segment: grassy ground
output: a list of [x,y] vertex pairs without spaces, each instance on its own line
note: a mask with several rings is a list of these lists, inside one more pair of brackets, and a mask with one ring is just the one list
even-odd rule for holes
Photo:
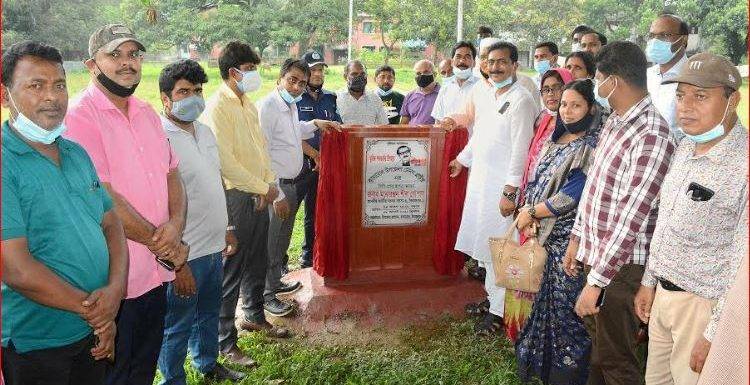
[[[261,363],[261,367],[251,372],[243,384],[328,385],[506,385],[521,384],[515,374],[515,361],[512,348],[506,341],[476,339],[472,332],[473,322],[469,320],[455,320],[445,319],[427,328],[411,328],[400,331],[396,337],[387,343],[373,343],[363,346],[336,346],[313,344],[301,337],[285,341],[276,341],[261,334],[245,335],[240,338],[240,347]],[[150,102],[157,111],[161,110],[158,88],[158,76],[163,64],[147,63],[144,67],[143,78],[135,95]],[[303,238],[302,208],[298,213],[290,250],[290,268],[298,268]],[[88,73],[77,71],[68,74],[68,85],[71,98],[79,93],[89,82]],[[278,67],[261,71],[264,81],[261,90],[250,95],[253,101],[265,95],[274,87],[278,71]],[[344,87],[343,69],[340,65],[328,68],[326,89],[337,90]],[[410,68],[397,69],[396,89],[405,92],[415,87]],[[205,95],[211,95],[221,83],[217,68],[206,68],[209,76],[209,82],[205,87]],[[748,85],[742,87],[743,102],[740,108],[740,114],[745,125],[748,121]],[[188,385],[201,384],[201,377],[187,362]],[[3,109],[3,120],[8,112]],[[374,87],[372,80],[368,87]]]

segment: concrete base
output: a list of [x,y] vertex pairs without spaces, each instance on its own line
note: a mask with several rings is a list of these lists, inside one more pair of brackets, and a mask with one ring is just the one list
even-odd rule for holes
[[398,328],[423,322],[446,315],[462,317],[464,306],[468,303],[482,300],[486,296],[482,283],[469,278],[463,273],[457,277],[442,277],[426,282],[373,283],[359,285],[324,285],[324,279],[310,268],[292,272],[283,279],[288,282],[299,281],[304,285],[301,290],[282,299],[296,301],[299,307],[296,316],[271,320],[275,324],[284,325],[303,335],[316,334],[320,332],[345,333],[347,329],[355,333],[362,330],[386,328]]

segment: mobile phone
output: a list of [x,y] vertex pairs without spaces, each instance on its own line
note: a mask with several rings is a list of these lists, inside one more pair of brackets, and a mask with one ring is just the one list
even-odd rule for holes
[[711,199],[714,194],[714,191],[699,184],[695,182],[690,182],[688,189],[688,195],[690,195],[691,199],[695,201],[707,201]]
[[606,290],[605,288],[601,288],[601,290],[596,302],[595,307],[600,308],[604,303]]
[[175,267],[173,263],[170,261],[161,259],[157,257],[156,260],[161,266],[170,271],[174,271]]

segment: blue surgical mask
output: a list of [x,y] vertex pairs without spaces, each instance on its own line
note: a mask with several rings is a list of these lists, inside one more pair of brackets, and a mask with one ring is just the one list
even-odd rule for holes
[[176,118],[184,122],[193,122],[198,118],[205,108],[205,100],[200,96],[194,95],[178,101],[173,101],[172,105],[171,114]]
[[728,103],[721,121],[713,128],[708,131],[698,135],[693,135],[686,133],[681,127],[677,127],[687,138],[695,143],[701,144],[702,143],[706,143],[716,139],[724,135],[725,133],[725,128],[723,124],[729,107],[729,101]]
[[52,143],[67,130],[67,128],[63,121],[51,130],[44,129],[21,113],[18,109],[9,92],[8,93],[9,99],[17,113],[17,116],[11,120],[12,125],[18,133],[28,140],[32,142],[47,144],[48,145]]
[[581,51],[581,47],[580,43],[576,43],[578,42],[574,43],[573,43],[571,47],[571,52],[576,52]]
[[472,76],[473,72],[473,68],[470,67],[465,69],[461,69],[457,67],[453,66],[453,73],[456,78],[462,80],[466,80],[470,78]]
[[451,76],[449,77],[444,77],[442,80],[442,84],[444,85],[453,80],[455,76]]
[[[680,50],[672,53],[672,45],[675,43],[668,42],[653,38],[648,41],[646,49],[646,54],[649,60],[657,64],[665,64],[672,60],[675,56]],[[679,41],[683,38],[681,37],[676,41]]]
[[390,95],[393,91],[392,87],[386,90],[381,89],[383,88],[377,87],[375,91],[380,97],[384,97]]
[[512,76],[507,77],[505,80],[498,83],[499,82],[495,82],[490,79],[491,82],[494,86],[496,90],[498,90],[513,83],[513,79]]
[[604,81],[600,82],[594,78],[594,88],[593,92],[596,100],[601,106],[607,109],[611,109],[608,99],[614,92],[617,85],[615,77],[615,85],[609,95],[605,97],[600,96],[599,89],[600,85],[606,83],[610,79],[611,75],[610,74]]
[[297,103],[297,102],[301,101],[302,97],[301,94],[295,97],[290,94],[284,87],[280,87],[279,90],[280,95],[285,102],[289,104]]
[[542,75],[551,69],[550,61],[545,59],[545,60],[536,61],[534,67],[536,71],[539,75]]
[[239,91],[243,94],[256,91],[260,88],[261,84],[261,79],[259,74],[257,70],[249,71],[242,71],[238,70],[242,75],[242,80],[237,82],[237,87]]

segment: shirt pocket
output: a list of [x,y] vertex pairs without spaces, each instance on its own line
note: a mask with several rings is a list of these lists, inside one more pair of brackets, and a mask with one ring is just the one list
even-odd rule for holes
[[735,228],[738,215],[738,207],[740,191],[730,184],[726,183],[709,183],[697,182],[715,193],[708,201],[694,201],[687,191],[687,185],[680,189],[675,200],[674,213],[671,217],[673,221],[669,225],[676,242],[694,248],[706,247],[717,244],[717,240],[727,238]]
[[95,181],[91,181],[87,186],[79,187],[72,192],[75,198],[79,200],[82,206],[82,208],[95,222],[99,224],[102,222],[105,211],[104,209],[103,188],[99,182]]

